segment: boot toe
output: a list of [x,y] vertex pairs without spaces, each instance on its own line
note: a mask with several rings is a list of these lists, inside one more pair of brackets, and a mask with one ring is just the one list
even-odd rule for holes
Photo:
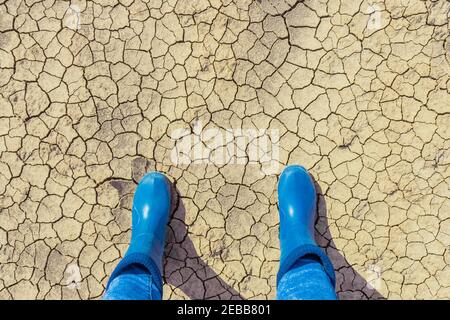
[[316,192],[313,180],[306,169],[304,167],[296,165],[292,165],[285,168],[280,178],[278,186],[278,196],[280,209],[284,214],[288,214],[289,216],[300,215],[302,216],[314,214],[316,203]]
[[143,215],[140,219],[144,219],[148,218],[150,213],[153,215],[166,215],[170,209],[170,185],[166,176],[158,172],[151,172],[144,176],[139,183],[135,193],[133,207],[138,210],[135,211]]

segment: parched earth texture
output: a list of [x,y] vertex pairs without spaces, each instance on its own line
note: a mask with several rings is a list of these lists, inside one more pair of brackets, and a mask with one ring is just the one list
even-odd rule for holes
[[[131,235],[131,206],[135,185],[146,172],[157,170],[166,174],[174,184],[174,211],[168,231],[164,275],[164,299],[273,299],[276,295],[276,276],[279,260],[277,178],[284,165],[298,163],[309,169],[316,182],[318,197],[317,240],[333,261],[337,277],[336,289],[341,299],[395,299],[450,298],[450,163],[449,1],[413,0],[372,1],[350,0],[112,0],[76,1],[0,0],[0,299],[100,299],[111,272],[125,252]],[[270,136],[271,146],[280,150],[274,159],[276,172],[264,172],[264,161],[251,161],[249,152],[232,152],[234,142],[212,146],[213,152],[231,152],[223,163],[207,156],[196,161],[177,163],[172,155],[176,141],[171,134],[180,129],[200,138],[199,122],[202,130],[210,129],[236,136],[246,130]]]

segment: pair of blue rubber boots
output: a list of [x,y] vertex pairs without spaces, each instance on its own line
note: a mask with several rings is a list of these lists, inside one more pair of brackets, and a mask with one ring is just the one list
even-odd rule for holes
[[[279,179],[278,188],[279,213],[280,217],[280,265],[277,277],[277,284],[284,275],[303,257],[312,257],[321,264],[334,288],[335,278],[334,269],[329,259],[317,244],[314,238],[314,227],[316,216],[316,207],[317,197],[313,181],[307,170],[300,166],[292,165],[285,168]],[[153,276],[156,287],[162,290],[162,270],[165,241],[166,226],[169,220],[171,205],[171,189],[169,181],[162,173],[153,172],[146,175],[140,182],[135,192],[132,213],[132,233],[130,245],[125,255],[112,274],[107,285],[107,289],[112,280],[120,274],[122,270],[131,264],[137,263],[145,267]]]

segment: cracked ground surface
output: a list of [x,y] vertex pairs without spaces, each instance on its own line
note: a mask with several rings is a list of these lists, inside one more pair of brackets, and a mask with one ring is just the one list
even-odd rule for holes
[[168,0],[40,1],[0,0],[0,299],[88,299],[101,297],[109,275],[125,251],[130,237],[130,211],[134,187],[146,171],[159,170],[168,175],[178,189],[166,253],[164,298],[168,299],[195,298],[274,298],[279,255],[276,175],[262,175],[259,164],[216,163],[206,162],[175,165],[169,155],[175,144],[169,134],[179,128],[191,128],[196,121],[220,130],[267,129],[279,131],[279,172],[284,165],[298,163],[308,168],[317,182],[318,204],[317,239],[332,259],[337,275],[337,291],[341,299],[391,298],[450,298],[450,159],[449,2],[410,0],[377,1],[345,0],[241,0]]

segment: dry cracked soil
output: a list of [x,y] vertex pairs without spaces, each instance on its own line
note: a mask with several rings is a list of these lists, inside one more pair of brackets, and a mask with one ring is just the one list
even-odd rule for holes
[[[174,184],[174,211],[168,231],[164,278],[164,299],[274,299],[276,292],[275,282],[279,259],[277,195],[277,176],[286,164],[301,164],[309,169],[316,182],[318,197],[317,241],[332,259],[337,275],[336,289],[341,299],[450,299],[450,71],[449,1],[442,0],[303,0],[73,0],[0,0],[0,299],[100,299],[109,275],[125,252],[130,238],[132,196],[137,183],[144,174],[155,169],[166,174]],[[228,132],[237,137],[245,132],[257,132],[250,145],[270,133],[271,149],[277,149],[276,157],[269,157],[272,171],[267,173],[265,161],[250,161],[247,150],[236,151],[237,140],[213,144],[200,138],[199,126],[215,136]],[[197,161],[174,161],[176,142],[171,133],[181,131],[194,136],[205,151]],[[223,162],[211,155],[229,154]]]

